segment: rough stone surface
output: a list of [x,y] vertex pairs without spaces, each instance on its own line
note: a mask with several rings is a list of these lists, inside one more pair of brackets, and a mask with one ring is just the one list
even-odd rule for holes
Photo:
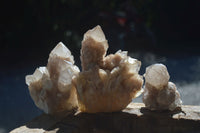
[[61,118],[44,114],[36,118],[29,122],[25,125],[13,130],[11,133],[35,133],[33,132],[42,133],[84,133],[198,133],[200,130],[200,106],[193,106],[183,105],[182,110],[168,111],[157,112],[146,109],[144,103],[132,103],[127,106],[127,108],[120,112],[107,113],[103,113],[89,114],[80,112],[75,114],[71,114],[65,117],[66,118]]
[[60,42],[51,52],[49,56],[47,67],[40,67],[36,69],[33,75],[27,75],[26,78],[26,83],[29,87],[30,94],[35,103],[37,107],[41,109],[46,113],[55,114],[55,113],[59,113],[71,110],[77,107],[78,103],[77,102],[76,90],[73,84],[72,85],[72,80],[74,76],[78,75],[79,71],[78,67],[74,65],[74,60],[72,55],[68,48],[62,43]]
[[109,55],[105,57],[108,48],[108,44],[103,32],[100,26],[96,26],[96,27],[88,31],[84,34],[84,38],[82,42],[81,55],[82,66],[82,70],[79,74],[74,80],[74,84],[76,85],[80,111],[85,112],[93,113],[100,112],[108,112],[119,111],[125,108],[131,102],[133,98],[137,97],[141,92],[143,81],[142,77],[138,73],[140,68],[141,62],[128,56],[126,51],[122,51],[120,50],[114,54]]
[[177,89],[175,84],[171,82],[169,82],[169,74],[166,67],[162,64],[155,64],[146,68],[145,79],[145,87],[143,97],[143,102],[145,103],[146,107],[152,110],[169,110],[173,111],[174,110],[178,107],[181,107],[182,102],[180,98],[180,95]]

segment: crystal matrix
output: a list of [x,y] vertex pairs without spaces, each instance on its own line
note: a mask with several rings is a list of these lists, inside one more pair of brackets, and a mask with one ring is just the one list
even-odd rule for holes
[[119,111],[125,108],[132,100],[135,97],[141,93],[141,88],[143,83],[143,79],[138,73],[141,63],[137,60],[127,56],[127,52],[123,51],[119,51],[114,54],[109,55],[105,57],[108,48],[108,44],[103,32],[100,26],[96,26],[96,27],[88,31],[84,34],[84,38],[82,42],[81,56],[82,66],[82,70],[79,74],[74,80],[76,86],[79,105],[79,109],[84,112],[94,113],[99,112],[108,112]]

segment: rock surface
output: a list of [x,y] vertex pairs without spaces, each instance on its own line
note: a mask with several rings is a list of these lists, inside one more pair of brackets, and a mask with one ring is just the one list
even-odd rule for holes
[[29,122],[25,125],[11,131],[11,133],[35,133],[33,132],[42,133],[61,133],[65,132],[70,133],[134,133],[192,133],[198,133],[200,130],[200,106],[190,106],[182,105],[182,111],[177,110],[172,112],[171,111],[157,112],[146,109],[144,104],[140,103],[130,103],[127,108],[120,112],[106,113],[86,114],[88,113],[78,113],[69,115],[64,118],[61,118],[49,115],[44,114],[36,118]]
[[77,107],[78,103],[77,102],[76,90],[73,84],[72,85],[72,80],[74,76],[78,75],[79,71],[78,67],[74,65],[74,60],[72,55],[68,48],[62,43],[60,42],[51,52],[49,56],[47,67],[40,67],[36,69],[33,75],[27,75],[26,78],[26,83],[29,87],[30,94],[35,103],[37,107],[41,109],[46,113],[52,114],[59,113],[71,110]]
[[105,57],[108,48],[108,44],[103,32],[100,26],[96,26],[96,27],[88,31],[84,34],[84,38],[82,42],[81,54],[82,70],[76,78],[75,77],[74,84],[76,85],[80,111],[85,112],[93,113],[100,112],[108,112],[119,111],[125,108],[131,102],[133,98],[137,97],[141,92],[143,81],[142,76],[139,75],[138,72],[140,68],[141,62],[128,56],[126,51],[119,51],[114,54],[109,55]]
[[145,88],[143,96],[143,102],[144,102],[146,107],[152,110],[169,110],[173,111],[174,110],[178,107],[181,107],[182,102],[180,98],[180,95],[177,89],[175,84],[171,82],[169,82],[169,79],[170,77],[166,67],[162,64],[155,64],[146,68],[145,79]]

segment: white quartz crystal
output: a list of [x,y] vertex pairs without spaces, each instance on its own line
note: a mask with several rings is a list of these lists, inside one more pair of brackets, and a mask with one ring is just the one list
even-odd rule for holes
[[82,44],[81,52],[82,70],[79,74],[73,81],[76,86],[78,99],[79,103],[79,107],[80,111],[85,112],[93,113],[100,112],[108,112],[119,111],[125,108],[132,100],[132,99],[141,94],[141,92],[143,81],[142,77],[138,74],[141,64],[141,62],[128,56],[126,51],[122,51],[120,50],[114,54],[109,55],[105,57],[108,48],[108,44],[103,32],[100,26],[96,26],[95,28],[86,32],[83,39]]
[[158,89],[162,88],[164,86],[168,83],[170,77],[168,72],[166,66],[162,64],[155,64],[153,65],[152,65],[146,68],[145,78],[146,82],[147,83],[153,86]]
[[155,64],[146,68],[145,79],[145,88],[143,96],[143,101],[146,107],[152,110],[170,110],[172,111],[178,107],[180,107],[182,103],[181,98],[180,100],[180,95],[177,89],[175,84],[171,82],[169,82],[169,74],[165,65],[161,64]]
[[77,101],[76,90],[73,84],[72,85],[72,80],[77,74],[78,76],[79,71],[78,67],[74,65],[74,60],[72,55],[68,48],[62,43],[60,42],[51,52],[48,61],[47,67],[40,67],[36,69],[33,75],[27,75],[26,78],[26,83],[29,87],[30,94],[36,105],[38,107],[41,109],[46,113],[53,114],[68,111],[73,109],[77,107]]

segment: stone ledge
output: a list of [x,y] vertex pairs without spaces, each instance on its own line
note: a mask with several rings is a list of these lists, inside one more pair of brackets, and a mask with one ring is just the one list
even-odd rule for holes
[[15,129],[10,133],[56,133],[60,133],[64,132],[71,133],[127,133],[131,132],[138,133],[148,132],[159,133],[172,133],[176,132],[180,133],[185,132],[200,132],[200,106],[183,105],[181,111],[179,110],[172,112],[167,111],[161,112],[154,112],[150,111],[145,108],[143,103],[132,103],[127,106],[127,108],[120,112],[106,113],[102,113],[90,114],[77,112],[76,114],[71,114],[63,118],[43,114],[37,117],[25,125]]

